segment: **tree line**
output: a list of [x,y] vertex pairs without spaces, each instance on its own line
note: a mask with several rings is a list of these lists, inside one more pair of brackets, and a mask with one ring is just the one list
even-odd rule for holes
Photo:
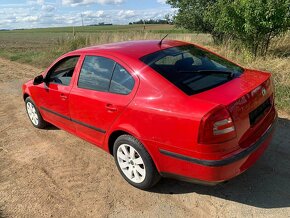
[[136,24],[170,24],[170,21],[166,19],[150,19],[146,20],[141,19],[135,22],[130,22],[129,25]]

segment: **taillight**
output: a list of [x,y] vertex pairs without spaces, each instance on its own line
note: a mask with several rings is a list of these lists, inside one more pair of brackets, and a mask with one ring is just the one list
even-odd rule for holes
[[225,142],[230,140],[236,137],[236,133],[235,126],[232,119],[230,114],[227,109],[223,106],[218,106],[218,107],[211,111],[202,118],[199,130],[199,140],[198,138],[199,143],[204,144],[215,144]]

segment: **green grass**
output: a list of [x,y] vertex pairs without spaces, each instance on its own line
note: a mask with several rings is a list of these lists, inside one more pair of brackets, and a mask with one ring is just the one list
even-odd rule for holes
[[289,85],[277,84],[276,83],[275,89],[276,93],[275,95],[276,103],[277,107],[284,110],[290,114],[290,87]]
[[115,25],[111,26],[69,27],[32,29],[26,30],[0,31],[0,56],[10,60],[29,64],[44,69],[53,61],[62,54],[75,49],[92,45],[131,40],[154,39],[161,39],[165,34],[170,33],[167,39],[173,39],[196,43],[205,46],[230,59],[247,67],[272,72],[276,90],[276,102],[279,109],[290,113],[290,32],[284,36],[275,39],[271,45],[269,53],[266,57],[262,58],[253,59],[253,56],[236,44],[228,43],[221,45],[215,45],[210,35],[206,34],[189,33],[188,31],[181,29],[177,29],[171,25],[146,25],[146,29],[141,25]]

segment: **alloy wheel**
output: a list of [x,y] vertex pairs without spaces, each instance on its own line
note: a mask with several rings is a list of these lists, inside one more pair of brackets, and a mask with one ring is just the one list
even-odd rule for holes
[[27,108],[28,115],[33,124],[37,126],[39,123],[39,118],[37,113],[36,110],[35,106],[30,102],[27,102],[26,106]]
[[139,153],[131,146],[127,144],[122,144],[118,147],[117,152],[117,160],[120,168],[127,178],[131,181],[135,183],[139,183],[143,182],[146,176],[146,174],[145,165],[143,160]]

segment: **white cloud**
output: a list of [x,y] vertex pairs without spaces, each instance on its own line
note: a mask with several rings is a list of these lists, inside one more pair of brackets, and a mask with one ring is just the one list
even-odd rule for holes
[[104,11],[100,10],[98,11],[86,11],[80,14],[84,15],[83,16],[83,17],[90,18],[99,18],[104,16]]
[[135,17],[136,15],[135,11],[131,10],[122,10],[117,13],[119,14],[117,14],[119,18],[123,19],[127,19]]
[[40,5],[44,4],[44,0],[38,0],[36,1],[38,4],[42,4]]
[[166,0],[157,0],[157,3],[164,4],[166,4]]
[[74,6],[72,7],[76,6],[81,5],[98,4],[103,4],[101,5],[110,4],[120,4],[124,2],[124,0],[62,0],[62,3],[63,5]]
[[39,20],[39,17],[37,16],[25,16],[27,17],[22,17],[18,18],[18,21],[22,22],[20,21],[27,22],[35,22]]
[[45,1],[43,0],[29,0],[26,2],[30,5],[35,5],[36,4],[41,5],[45,4]]
[[41,9],[46,12],[51,12],[55,10],[56,8],[52,5],[42,5]]
[[14,22],[14,19],[4,19],[2,20],[1,18],[0,23],[0,25],[7,25],[8,24],[9,25]]

